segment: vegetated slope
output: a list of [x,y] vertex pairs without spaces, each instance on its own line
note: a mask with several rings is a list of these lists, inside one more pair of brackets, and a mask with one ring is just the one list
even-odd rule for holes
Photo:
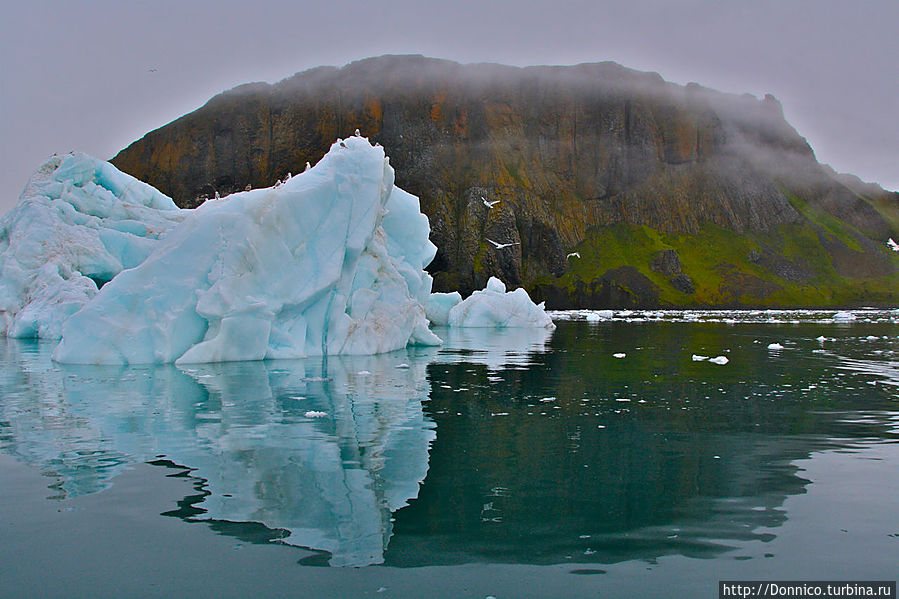
[[[664,81],[658,74],[634,71],[610,62],[565,66],[513,67],[491,64],[466,65],[418,56],[381,56],[352,63],[342,68],[322,67],[299,73],[274,85],[255,82],[218,95],[201,108],[143,137],[113,158],[114,165],[155,186],[184,206],[248,187],[268,186],[318,160],[336,138],[351,136],[355,130],[386,147],[399,186],[419,196],[439,251],[431,268],[437,290],[472,291],[494,274],[511,286],[522,285],[551,308],[626,306],[806,306],[899,303],[899,255],[886,247],[888,237],[899,238],[899,195],[836,173],[817,162],[808,143],[786,121],[776,98],[728,95],[693,84],[681,86]],[[516,244],[498,250],[488,240]]]

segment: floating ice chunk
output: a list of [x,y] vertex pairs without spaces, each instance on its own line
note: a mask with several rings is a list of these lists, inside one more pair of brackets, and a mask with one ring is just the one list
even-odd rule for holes
[[436,326],[447,326],[448,324],[450,310],[462,301],[461,293],[457,292],[450,293],[431,293],[425,305],[424,304],[426,316],[430,323]]
[[723,356],[717,356],[717,357],[709,359],[709,362],[721,365],[727,364],[729,361],[727,357]]
[[836,313],[832,317],[834,321],[854,321],[857,319],[856,315],[850,312],[844,311],[840,311]]
[[359,376],[367,376],[371,375],[371,372],[366,370],[361,370],[356,374]]
[[815,339],[820,343],[824,343],[826,340],[827,342],[827,337],[826,337],[822,335]]
[[0,336],[59,338],[65,321],[96,295],[99,289],[123,270],[137,266],[152,252],[163,236],[185,217],[185,212],[178,209],[170,198],[107,163],[83,154],[54,155],[32,175],[21,195],[19,204],[0,220]]
[[774,342],[776,343],[771,343],[766,347],[770,350],[775,351],[783,350],[784,348],[783,344],[778,343]]
[[381,147],[373,147],[364,137],[351,137],[338,144],[314,167],[276,187],[238,193],[203,205],[167,234],[150,256],[135,268],[121,273],[64,325],[61,342],[53,357],[60,362],[80,363],[205,362],[291,358],[329,354],[374,354],[398,349],[410,344],[439,344],[440,340],[429,330],[423,306],[430,294],[432,279],[423,269],[437,251],[429,241],[428,219],[420,213],[418,199],[394,186],[394,174]]
[[618,358],[624,358],[626,357],[626,353],[615,353],[614,352],[613,357]]
[[304,413],[305,418],[320,418],[327,417],[327,413],[322,411],[317,411],[311,410]]
[[596,322],[604,320],[611,320],[614,316],[613,310],[600,310],[598,311],[593,311],[586,313],[586,321]]
[[709,359],[709,357],[695,354],[692,355],[692,360],[695,361],[704,361]]
[[545,312],[543,304],[535,305],[522,287],[508,293],[504,284],[497,277],[490,277],[484,290],[476,291],[470,296],[450,309],[446,323],[451,327],[510,327],[541,327],[549,329],[556,328],[550,317]]
[[866,340],[871,341],[879,340],[880,339],[878,336],[870,335],[866,337]]

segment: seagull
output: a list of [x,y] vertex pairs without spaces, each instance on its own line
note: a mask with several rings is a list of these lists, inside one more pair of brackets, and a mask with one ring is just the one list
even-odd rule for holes
[[356,130],[355,128],[354,136],[358,136],[357,137],[361,136],[360,130],[357,128]]
[[482,196],[481,198],[484,204],[487,208],[491,208],[496,204],[501,202],[501,200],[489,201],[488,201]]
[[511,246],[520,244],[520,242],[503,243],[499,243],[488,238],[486,240],[496,247],[496,249],[503,249]]
[[573,252],[568,254],[567,253],[566,259],[568,259],[574,257],[580,258],[581,257],[579,253],[580,252]]
[[891,250],[895,252],[899,252],[899,243],[898,243],[891,238],[889,238],[888,242],[887,240],[887,245]]
[[304,172],[309,170],[311,169],[311,165],[310,162],[307,161],[306,163]]

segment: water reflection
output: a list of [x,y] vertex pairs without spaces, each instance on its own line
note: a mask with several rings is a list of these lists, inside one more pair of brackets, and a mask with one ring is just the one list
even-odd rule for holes
[[133,463],[161,459],[188,467],[204,492],[187,513],[191,519],[257,523],[278,531],[283,542],[330,552],[330,565],[363,565],[381,563],[391,532],[391,515],[416,496],[428,470],[428,447],[435,437],[434,423],[423,414],[422,403],[429,393],[424,371],[434,352],[412,350],[371,357],[331,357],[327,361],[251,362],[201,366],[183,370],[172,366],[138,368],[59,366],[49,362],[47,348],[7,341],[0,380],[5,391],[0,409],[0,446],[58,479],[54,486],[62,494],[91,494],[111,484],[114,476]]
[[[50,348],[31,341],[0,340],[0,448],[54,477],[54,497],[102,491],[124,469],[140,461],[188,469],[198,491],[170,514],[190,521],[203,520],[221,532],[260,542],[274,539],[327,552],[328,564],[418,566],[466,562],[559,563],[606,563],[676,554],[714,559],[748,543],[768,543],[789,518],[786,498],[804,494],[808,483],[796,463],[828,450],[856,451],[872,444],[899,442],[895,356],[899,349],[895,322],[844,324],[561,322],[556,330],[441,330],[445,346],[358,358],[177,367],[61,367],[49,361]],[[692,360],[692,354],[729,356],[726,366]],[[769,352],[772,341],[785,349]]]

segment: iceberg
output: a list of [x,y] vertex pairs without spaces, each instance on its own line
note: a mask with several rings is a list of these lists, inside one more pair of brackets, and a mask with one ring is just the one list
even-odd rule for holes
[[0,221],[0,336],[59,339],[65,321],[97,295],[98,290],[124,270],[135,267],[144,261],[167,233],[184,219],[186,212],[178,209],[172,200],[152,187],[119,171],[112,165],[83,154],[74,153],[66,155],[54,155],[32,175],[20,197],[19,204]]
[[448,312],[447,327],[492,327],[496,328],[515,327],[540,327],[550,329],[556,328],[551,319],[545,311],[543,303],[538,305],[533,303],[526,291],[522,287],[507,293],[505,284],[496,277],[490,277],[484,290],[473,292],[469,297],[453,306]]
[[316,166],[274,187],[247,191],[207,202],[187,214],[137,267],[121,272],[63,324],[61,339],[53,358],[62,363],[118,364],[127,363],[189,363],[292,358],[337,354],[374,354],[400,349],[410,344],[437,345],[441,341],[430,331],[423,306],[430,296],[432,279],[423,269],[435,256],[427,217],[420,212],[418,198],[396,187],[392,170],[381,146],[372,146],[365,137],[338,140]]

